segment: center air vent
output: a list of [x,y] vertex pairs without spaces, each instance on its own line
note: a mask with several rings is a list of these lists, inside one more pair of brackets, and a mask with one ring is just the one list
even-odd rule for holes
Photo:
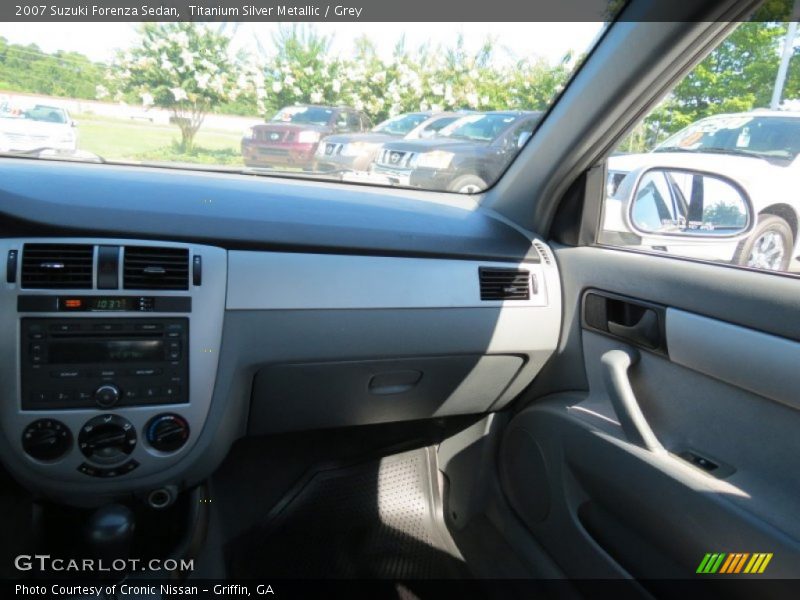
[[63,244],[25,244],[23,250],[21,284],[23,288],[44,289],[91,289],[93,282],[93,245]]
[[525,270],[480,267],[479,272],[481,300],[530,300],[531,278],[529,271]]
[[189,262],[188,249],[178,248],[138,246],[126,246],[124,256],[124,289],[188,290]]

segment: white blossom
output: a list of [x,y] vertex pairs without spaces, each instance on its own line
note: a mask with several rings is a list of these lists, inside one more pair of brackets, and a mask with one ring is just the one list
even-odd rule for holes
[[175,87],[170,89],[175,101],[178,102],[188,99],[188,95],[184,89],[179,87]]
[[152,106],[154,103],[154,98],[151,94],[147,92],[143,92],[141,95],[142,103],[143,106],[148,107]]
[[279,93],[283,90],[283,86],[280,81],[276,81],[272,83],[272,91],[275,93]]

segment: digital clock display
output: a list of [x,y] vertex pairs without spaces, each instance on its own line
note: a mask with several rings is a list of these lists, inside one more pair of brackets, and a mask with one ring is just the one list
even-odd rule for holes
[[89,305],[88,310],[93,311],[127,311],[132,309],[129,306],[128,298],[122,297],[92,297],[89,301]]
[[61,310],[72,311],[127,311],[136,310],[136,299],[128,297],[81,296],[83,297],[63,297],[59,299],[59,306]]

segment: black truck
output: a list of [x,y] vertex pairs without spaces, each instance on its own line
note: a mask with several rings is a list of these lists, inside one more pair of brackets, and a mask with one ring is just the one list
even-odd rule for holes
[[392,184],[435,190],[463,193],[475,193],[485,190],[500,176],[527,140],[541,117],[543,112],[527,111],[490,111],[465,116],[441,130],[437,136],[427,139],[394,141],[386,143],[378,154],[371,168],[373,176],[384,179]]

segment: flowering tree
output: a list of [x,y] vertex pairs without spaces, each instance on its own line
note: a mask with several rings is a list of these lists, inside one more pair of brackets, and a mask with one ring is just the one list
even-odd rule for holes
[[117,87],[124,93],[134,93],[140,97],[145,106],[153,105],[170,110],[181,132],[181,149],[186,152],[192,149],[195,136],[207,112],[221,103],[234,100],[240,91],[248,85],[247,72],[229,54],[229,39],[203,26],[189,22],[147,23],[142,26],[141,37],[137,46],[118,57],[113,75]]

